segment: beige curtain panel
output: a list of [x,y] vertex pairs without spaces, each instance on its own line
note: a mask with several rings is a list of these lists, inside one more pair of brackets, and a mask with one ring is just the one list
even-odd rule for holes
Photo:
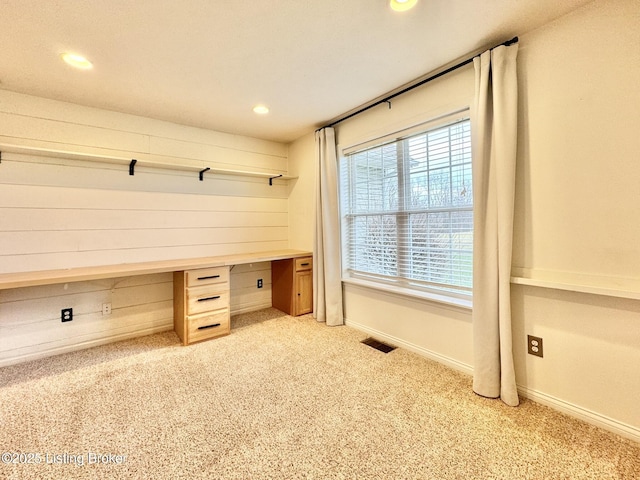
[[500,46],[484,53],[474,59],[475,77],[475,96],[472,125],[474,208],[473,321],[474,368],[473,389],[479,395],[492,398],[500,398],[508,405],[515,406],[519,404],[513,361],[510,288],[512,249],[517,137],[517,80],[516,63],[518,44]]
[[314,300],[314,317],[330,326],[344,325],[341,275],[339,202],[337,180],[337,159],[334,128],[326,127],[316,132],[316,225],[314,239],[314,259],[313,278]]

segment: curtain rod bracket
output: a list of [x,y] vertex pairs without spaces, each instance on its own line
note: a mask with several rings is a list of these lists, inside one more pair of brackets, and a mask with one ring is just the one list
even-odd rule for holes
[[134,174],[134,169],[137,162],[137,160],[136,159],[132,159],[129,165],[129,175],[133,176]]
[[283,176],[281,173],[280,175],[279,175],[272,177],[269,178],[269,185],[272,186],[273,184],[273,179],[279,178]]
[[202,181],[203,181],[203,179],[204,173],[210,170],[210,167],[206,167],[206,168],[200,171],[199,174],[199,180]]

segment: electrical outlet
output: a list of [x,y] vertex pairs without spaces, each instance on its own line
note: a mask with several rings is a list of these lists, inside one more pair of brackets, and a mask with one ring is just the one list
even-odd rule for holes
[[528,353],[535,356],[543,357],[543,338],[529,335],[527,337]]
[[68,322],[73,320],[73,309],[71,308],[66,308],[61,310],[61,322]]
[[112,304],[110,303],[103,303],[102,306],[102,314],[105,315],[110,315],[112,312]]
[[263,279],[258,279],[257,282],[257,288],[263,288]]

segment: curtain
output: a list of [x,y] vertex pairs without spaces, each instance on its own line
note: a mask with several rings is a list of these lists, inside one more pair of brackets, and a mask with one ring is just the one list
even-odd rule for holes
[[473,325],[474,367],[473,390],[480,395],[492,398],[500,398],[508,405],[515,406],[519,404],[512,351],[512,336],[510,291],[517,137],[517,82],[516,63],[518,44],[501,46],[474,58],[475,76],[475,100],[473,112],[475,118],[472,124],[474,217],[473,306],[472,319]]
[[316,150],[316,225],[314,239],[314,259],[313,278],[314,300],[314,317],[330,326],[342,325],[344,323],[343,314],[340,252],[339,207],[337,180],[337,160],[334,128],[327,127],[315,132]]

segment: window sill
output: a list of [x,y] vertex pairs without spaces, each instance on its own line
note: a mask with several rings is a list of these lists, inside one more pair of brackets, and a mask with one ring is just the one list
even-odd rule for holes
[[343,283],[377,290],[402,297],[408,297],[440,305],[444,305],[448,307],[453,307],[467,311],[472,311],[472,300],[459,298],[442,294],[435,293],[404,288],[361,279],[347,278],[342,278]]

